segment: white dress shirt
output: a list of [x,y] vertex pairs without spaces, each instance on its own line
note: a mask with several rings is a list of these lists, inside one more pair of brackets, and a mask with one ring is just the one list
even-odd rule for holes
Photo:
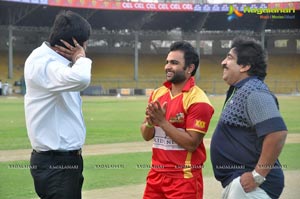
[[25,111],[25,116],[28,135],[33,149],[38,151],[59,150],[76,150],[81,148],[84,143],[86,135],[86,130],[82,113],[82,104],[80,95],[80,91],[84,89],[89,85],[91,78],[91,67],[92,61],[88,58],[81,57],[70,67],[70,61],[60,55],[53,50],[45,42],[32,52],[26,60],[24,74],[26,86],[26,92],[24,101]]

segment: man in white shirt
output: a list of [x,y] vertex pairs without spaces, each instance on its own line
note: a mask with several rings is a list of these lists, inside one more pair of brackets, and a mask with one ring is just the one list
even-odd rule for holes
[[31,172],[34,182],[36,192],[40,198],[71,199],[77,199],[81,198],[81,192],[83,181],[83,162],[81,154],[81,149],[84,143],[86,135],[86,130],[82,113],[82,104],[80,95],[80,91],[84,89],[89,85],[91,78],[91,66],[92,62],[85,54],[87,43],[91,33],[91,26],[82,16],[70,11],[64,11],[59,13],[56,17],[50,34],[49,41],[44,43],[30,54],[25,63],[25,69],[24,74],[26,86],[25,102],[25,112],[26,124],[29,138],[33,149],[30,162],[31,166]]

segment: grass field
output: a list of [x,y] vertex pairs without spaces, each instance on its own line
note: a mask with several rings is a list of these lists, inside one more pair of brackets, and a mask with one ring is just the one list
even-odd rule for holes
[[[139,127],[144,117],[144,113],[147,101],[146,97],[132,98],[117,98],[83,97],[83,112],[87,129],[87,133],[86,144],[114,143],[119,142],[141,141],[141,137],[139,131]],[[26,131],[24,115],[23,98],[0,98],[0,139],[0,150],[31,148],[29,143]],[[294,96],[279,96],[280,109],[288,127],[290,133],[300,133],[300,125],[298,125],[300,118],[300,97]],[[210,98],[215,108],[215,112],[210,125],[209,131],[206,136],[210,138],[220,114],[221,109],[224,101],[224,96],[215,96]]]
[[[95,97],[83,97],[83,112],[87,128],[87,135],[86,144],[116,143],[125,142],[142,141],[139,129],[140,124],[143,120],[145,107],[148,99],[144,97],[134,98],[117,98]],[[149,165],[151,157],[151,153],[138,152],[134,153],[108,155],[88,156],[84,157],[84,171],[85,181],[83,189],[86,190],[108,187],[114,187],[123,185],[144,183],[148,168],[142,165]],[[25,126],[23,102],[23,98],[0,98],[0,150],[17,149],[26,149],[30,148]],[[33,184],[28,167],[29,161],[16,161],[14,162],[0,162],[0,198],[26,199],[36,197],[34,191]],[[279,96],[280,109],[283,116],[289,129],[289,133],[300,133],[300,125],[298,124],[300,120],[300,97],[294,96]],[[286,170],[300,170],[300,159],[296,157],[300,149],[300,144],[286,144],[284,149],[280,157],[281,162]],[[216,110],[206,137],[211,137],[222,107],[224,96],[212,96],[210,99]],[[208,152],[208,159],[203,170],[204,176],[212,176],[212,171],[209,158],[209,150]],[[117,166],[117,168],[106,169],[107,164]]]

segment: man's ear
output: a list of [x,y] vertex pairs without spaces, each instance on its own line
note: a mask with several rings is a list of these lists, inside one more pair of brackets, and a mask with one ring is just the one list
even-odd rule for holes
[[250,65],[243,65],[245,66],[242,65],[241,69],[240,67],[240,72],[243,73],[243,72],[247,72],[251,67]]
[[188,71],[190,71],[188,73],[190,74],[194,71],[195,67],[195,65],[194,64],[190,64],[188,67]]

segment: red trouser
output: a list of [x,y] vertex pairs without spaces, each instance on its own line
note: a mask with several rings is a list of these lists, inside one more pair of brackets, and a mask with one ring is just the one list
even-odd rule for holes
[[201,173],[198,175],[188,179],[182,178],[176,178],[165,175],[162,173],[151,170],[150,171],[147,177],[147,182],[146,187],[144,193],[143,199],[203,199],[203,179]]

